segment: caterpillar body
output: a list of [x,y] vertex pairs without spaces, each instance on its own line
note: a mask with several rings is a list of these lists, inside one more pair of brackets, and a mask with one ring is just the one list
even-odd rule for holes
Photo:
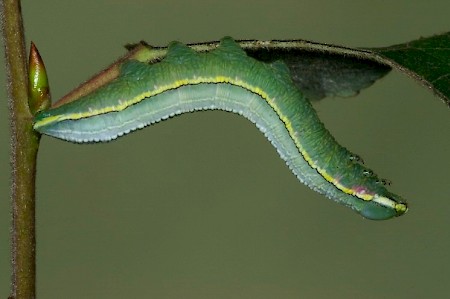
[[404,214],[408,208],[402,198],[388,191],[380,179],[357,160],[355,155],[337,143],[321,122],[312,106],[293,83],[287,67],[281,62],[264,63],[247,56],[234,40],[228,37],[221,40],[219,47],[207,53],[199,53],[180,43],[174,42],[169,45],[166,57],[159,62],[150,65],[136,60],[123,61],[118,77],[75,101],[39,113],[35,116],[34,129],[43,134],[78,143],[109,141],[135,130],[185,112],[219,109],[240,114],[254,123],[273,145],[299,180],[314,190],[353,209],[365,217],[371,219],[387,219]]

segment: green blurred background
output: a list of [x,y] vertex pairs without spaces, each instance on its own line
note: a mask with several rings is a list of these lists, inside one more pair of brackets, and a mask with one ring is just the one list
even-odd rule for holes
[[[109,144],[76,145],[44,137],[41,143],[37,184],[37,290],[39,298],[434,298],[448,298],[450,290],[450,232],[450,185],[448,179],[450,144],[450,112],[443,103],[403,74],[395,71],[353,99],[327,99],[315,105],[323,121],[341,143],[364,158],[368,166],[393,182],[392,190],[409,199],[410,211],[406,216],[383,222],[369,221],[315,193],[297,181],[262,134],[249,122],[238,116],[223,112],[207,112],[184,115],[133,134]],[[152,45],[164,45],[173,40],[192,42],[216,40],[227,34],[239,39],[287,39],[300,38],[349,46],[386,46],[450,30],[450,1],[347,1],[345,5],[336,1],[239,0],[217,1],[158,1],[131,0],[87,1],[23,1],[27,42],[34,40],[47,66],[54,100],[124,53],[123,44],[145,40]],[[0,298],[6,298],[9,292],[10,268],[9,228],[10,222],[9,193],[9,143],[4,70],[1,74],[0,138]]]

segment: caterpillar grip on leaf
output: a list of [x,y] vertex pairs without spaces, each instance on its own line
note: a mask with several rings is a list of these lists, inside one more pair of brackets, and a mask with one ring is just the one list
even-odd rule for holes
[[216,49],[205,53],[199,53],[180,43],[174,41],[169,45],[167,54],[161,61],[150,64],[131,59],[121,62],[118,77],[74,101],[40,112],[35,116],[34,129],[43,134],[78,143],[109,141],[135,130],[179,114],[201,110],[223,110],[240,114],[255,124],[273,145],[281,157],[301,182],[329,198],[347,206],[369,219],[387,219],[404,214],[408,208],[402,198],[388,191],[380,179],[362,164],[359,158],[337,143],[321,122],[312,106],[293,83],[288,68],[281,62],[263,63],[248,56],[233,39],[225,37]]

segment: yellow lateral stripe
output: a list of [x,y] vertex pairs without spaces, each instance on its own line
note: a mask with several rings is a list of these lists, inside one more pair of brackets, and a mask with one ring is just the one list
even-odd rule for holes
[[237,78],[233,78],[225,76],[218,76],[214,77],[197,77],[190,79],[186,79],[178,80],[169,85],[155,86],[154,90],[145,92],[127,101],[120,102],[115,106],[111,106],[100,109],[84,112],[61,115],[50,116],[46,118],[42,119],[35,123],[35,128],[41,127],[54,122],[66,120],[75,120],[108,113],[113,112],[121,111],[132,105],[136,104],[147,98],[155,96],[164,92],[184,86],[206,83],[211,83],[218,84],[223,83],[230,84],[241,87],[261,96],[278,115],[284,124],[296,146],[306,162],[322,176],[327,181],[332,184],[341,191],[347,194],[355,196],[365,201],[369,201],[373,200],[381,205],[394,208],[399,212],[406,207],[402,204],[399,204],[390,199],[372,194],[368,194],[363,192],[356,192],[352,189],[341,184],[323,169],[316,165],[311,157],[305,150],[296,136],[295,132],[289,119],[282,114],[277,107],[270,102],[271,99],[267,93],[259,87],[253,86]]

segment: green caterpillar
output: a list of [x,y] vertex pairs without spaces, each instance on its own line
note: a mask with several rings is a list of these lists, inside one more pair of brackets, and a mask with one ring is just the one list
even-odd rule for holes
[[365,217],[371,219],[386,219],[404,214],[407,210],[406,203],[398,196],[389,192],[373,172],[360,164],[356,156],[337,143],[318,118],[314,109],[292,82],[288,69],[282,62],[264,63],[249,57],[232,38],[224,38],[216,49],[206,53],[199,53],[178,42],[171,43],[165,58],[159,62],[150,65],[136,60],[127,60],[122,63],[117,78],[75,101],[38,113],[35,118],[34,129],[43,134],[74,142],[91,142],[108,141],[151,124],[185,112],[219,109],[240,114],[252,121],[274,146],[281,157],[299,180],[314,190],[355,210]]

